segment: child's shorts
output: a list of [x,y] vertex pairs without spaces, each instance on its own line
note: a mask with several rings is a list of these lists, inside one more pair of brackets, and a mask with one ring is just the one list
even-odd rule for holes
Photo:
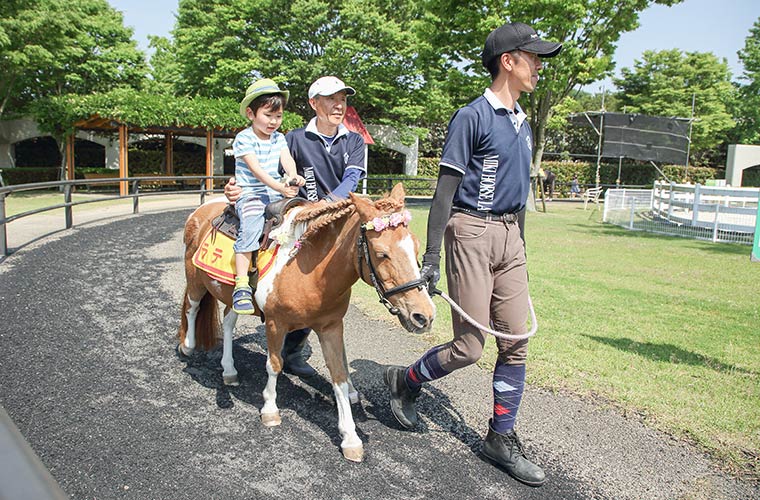
[[264,211],[265,205],[259,197],[250,197],[237,200],[235,204],[236,208],[236,213],[240,220],[240,228],[238,232],[238,237],[233,248],[236,253],[242,253],[251,252],[259,249],[261,236],[263,231],[265,219]]

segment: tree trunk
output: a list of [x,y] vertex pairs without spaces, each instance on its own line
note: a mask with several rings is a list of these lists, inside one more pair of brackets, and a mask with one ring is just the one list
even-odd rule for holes
[[531,125],[533,130],[534,136],[533,163],[533,171],[537,173],[540,169],[545,146],[546,134],[546,125],[551,115],[551,100],[552,96],[551,91],[539,99],[533,108],[534,116],[531,120]]
[[[66,159],[66,141],[65,136],[62,139],[57,137],[56,138],[61,156],[61,162],[59,178],[60,181],[66,181],[66,175],[67,166]],[[60,186],[59,189],[62,193],[64,190],[64,186]]]

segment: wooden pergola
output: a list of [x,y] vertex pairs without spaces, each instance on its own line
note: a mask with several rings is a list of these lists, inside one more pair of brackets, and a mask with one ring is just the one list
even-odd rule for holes
[[[119,161],[119,178],[125,178],[129,176],[128,160],[128,134],[164,135],[165,140],[166,174],[170,176],[174,174],[173,155],[174,137],[206,137],[206,155],[205,176],[212,176],[214,171],[213,158],[213,138],[234,138],[239,130],[213,129],[197,127],[183,127],[158,125],[152,126],[140,126],[126,123],[116,119],[94,115],[87,119],[78,121],[74,124],[75,130],[84,130],[110,134],[118,133]],[[74,146],[75,132],[67,136],[65,151],[67,170],[67,178],[73,181],[75,173]],[[120,195],[124,196],[128,194],[128,183],[124,181],[119,183]],[[206,179],[206,189],[213,190],[213,179]]]

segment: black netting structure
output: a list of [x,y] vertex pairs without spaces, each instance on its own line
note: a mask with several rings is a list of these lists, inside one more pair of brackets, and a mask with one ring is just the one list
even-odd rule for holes
[[572,125],[592,126],[598,131],[602,131],[602,157],[620,157],[664,163],[685,164],[689,147],[689,119],[680,118],[658,117],[634,114],[612,113],[585,113],[573,115],[569,118]]

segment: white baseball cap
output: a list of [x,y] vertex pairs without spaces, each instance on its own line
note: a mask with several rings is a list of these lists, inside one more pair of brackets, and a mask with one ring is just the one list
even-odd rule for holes
[[353,95],[357,93],[353,88],[346,85],[343,81],[336,77],[332,76],[324,76],[313,82],[309,89],[308,94],[309,99],[313,98],[318,95],[321,96],[329,96],[341,91],[345,90],[348,95]]

